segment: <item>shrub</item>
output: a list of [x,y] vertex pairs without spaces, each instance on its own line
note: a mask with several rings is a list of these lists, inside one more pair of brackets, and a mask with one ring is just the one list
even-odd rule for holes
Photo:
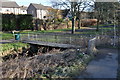
[[28,14],[21,14],[17,15],[13,14],[2,14],[2,30],[5,31],[19,30],[21,30],[32,29],[33,25],[32,23],[33,19],[32,20],[32,15]]
[[14,14],[3,14],[2,17],[2,30],[5,31],[10,31],[15,29],[16,25],[16,19]]
[[19,14],[21,15],[17,15],[17,22],[16,20],[17,24],[16,23],[17,27],[18,30],[23,30],[32,29],[33,25],[32,27],[32,20],[33,20],[31,15],[29,14],[24,14],[26,15]]

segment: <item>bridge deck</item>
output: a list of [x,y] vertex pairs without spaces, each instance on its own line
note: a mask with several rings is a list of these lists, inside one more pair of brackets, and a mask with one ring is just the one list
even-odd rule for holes
[[34,44],[44,46],[54,47],[65,48],[81,48],[81,46],[72,45],[70,44],[66,44],[54,43],[47,42],[37,41],[22,41],[22,42],[30,44]]

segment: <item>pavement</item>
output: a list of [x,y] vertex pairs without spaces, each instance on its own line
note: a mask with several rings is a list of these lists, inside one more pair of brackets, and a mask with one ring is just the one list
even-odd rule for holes
[[18,42],[14,39],[9,39],[11,40],[0,40],[0,44],[11,43]]

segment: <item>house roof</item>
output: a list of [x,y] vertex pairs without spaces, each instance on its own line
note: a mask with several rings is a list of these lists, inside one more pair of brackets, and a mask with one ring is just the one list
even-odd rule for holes
[[10,2],[2,2],[2,8],[19,8],[19,6],[16,2],[12,1],[8,1]]
[[27,7],[25,6],[20,6],[20,9],[23,10],[27,10]]
[[45,10],[52,7],[48,6],[45,6],[41,4],[30,3],[32,4],[30,5],[32,5],[37,9],[41,9]]
[[52,8],[53,7],[47,6],[44,7],[48,8]]

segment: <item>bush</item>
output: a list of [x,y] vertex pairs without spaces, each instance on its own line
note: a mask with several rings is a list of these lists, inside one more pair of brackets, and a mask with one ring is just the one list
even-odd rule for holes
[[20,30],[25,30],[32,29],[33,25],[32,22],[33,18],[32,20],[32,15],[26,14],[25,15],[19,14],[21,15],[17,15],[17,21],[15,22],[17,22],[16,26],[17,24],[17,29]]
[[14,14],[3,14],[2,17],[2,30],[5,31],[10,31],[15,29],[16,25],[16,19]]
[[32,15],[26,14],[21,14],[17,15],[13,14],[2,14],[2,30],[5,31],[19,30],[21,30],[32,29],[33,25],[32,23],[33,19],[32,20]]

